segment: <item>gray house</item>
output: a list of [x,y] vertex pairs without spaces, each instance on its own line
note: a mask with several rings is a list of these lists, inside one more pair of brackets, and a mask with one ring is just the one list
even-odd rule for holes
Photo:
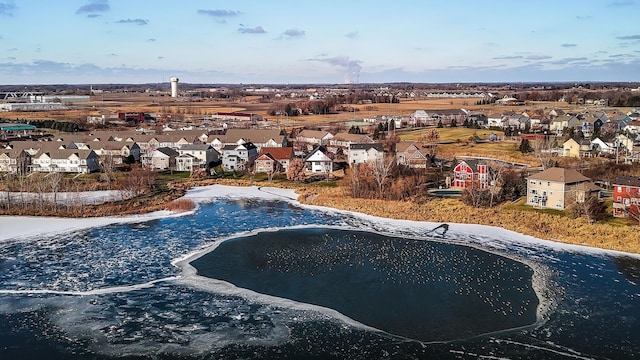
[[250,142],[234,145],[225,145],[222,149],[222,168],[228,171],[233,170],[243,170],[250,166],[257,157],[258,155],[257,147]]
[[166,147],[162,147],[155,150],[150,153],[146,154],[141,157],[142,163],[143,166],[155,169],[159,169],[163,170],[170,169],[175,169],[176,161],[176,157],[180,155],[178,152],[170,148]]
[[187,145],[183,145],[178,151],[181,156],[189,156],[193,157],[193,167],[211,167],[215,163],[220,160],[221,154],[209,144],[191,144]]

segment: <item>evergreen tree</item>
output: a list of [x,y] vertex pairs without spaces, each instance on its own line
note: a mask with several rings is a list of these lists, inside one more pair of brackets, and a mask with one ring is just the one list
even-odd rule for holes
[[524,138],[523,138],[519,146],[519,151],[524,154],[534,151],[528,139]]

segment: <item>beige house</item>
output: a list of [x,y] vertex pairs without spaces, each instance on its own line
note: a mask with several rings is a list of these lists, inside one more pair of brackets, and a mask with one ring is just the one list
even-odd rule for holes
[[566,141],[562,144],[563,149],[562,156],[567,157],[579,157],[583,156],[591,150],[591,145],[590,141],[586,140],[580,140],[570,139]]
[[534,207],[564,210],[566,206],[570,204],[570,201],[584,201],[586,194],[592,191],[600,190],[589,179],[575,170],[553,167],[528,177],[527,180],[527,200],[526,204]]

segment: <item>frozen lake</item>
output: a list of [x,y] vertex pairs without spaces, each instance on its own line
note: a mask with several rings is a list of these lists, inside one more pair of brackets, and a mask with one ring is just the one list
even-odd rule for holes
[[188,194],[203,203],[192,215],[97,226],[61,226],[59,232],[27,236],[6,236],[0,240],[0,357],[64,359],[153,357],[166,359],[215,358],[331,358],[340,359],[403,358],[534,358],[591,359],[640,357],[640,260],[636,256],[558,245],[495,228],[453,224],[445,234],[429,232],[439,224],[388,220],[298,205],[287,193],[213,187]]

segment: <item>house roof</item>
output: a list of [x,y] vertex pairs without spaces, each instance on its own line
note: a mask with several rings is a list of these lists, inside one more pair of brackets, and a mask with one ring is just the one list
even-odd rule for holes
[[307,161],[317,153],[319,152],[323,154],[330,159],[333,159],[334,155],[325,148],[327,147],[322,146],[318,146],[311,151],[308,156],[307,155],[304,159],[305,163]]
[[478,170],[478,165],[486,165],[486,162],[482,160],[477,160],[469,159],[471,160],[466,160],[460,161],[460,163],[464,163],[468,165],[473,171],[473,172],[477,172]]
[[215,138],[219,138],[222,143],[236,143],[242,139],[246,142],[250,142],[260,144],[266,143],[272,139],[278,143],[282,143],[285,137],[282,135],[280,130],[274,129],[228,129],[225,135],[214,135],[207,141],[212,142]]
[[170,148],[166,147],[161,147],[155,150],[158,151],[168,156],[173,157],[179,156],[179,153],[176,151]]
[[410,141],[401,141],[396,144],[396,152],[399,153],[406,152],[410,147],[415,146],[420,152],[420,147],[416,142]]
[[355,144],[350,144],[349,148],[352,150],[367,150],[371,148],[373,148],[379,152],[383,152],[384,150],[383,145],[380,143],[353,143]]
[[581,182],[590,181],[591,179],[581,174],[575,170],[556,167],[552,167],[536,174],[529,176],[528,179],[558,182],[565,183],[574,183]]
[[214,149],[208,144],[186,144],[182,146],[181,145],[180,150],[193,151],[205,151],[210,149]]
[[615,181],[613,184],[615,187],[616,185],[629,186],[640,187],[640,177],[636,176],[632,176],[620,175]]
[[313,138],[320,139],[324,138],[327,134],[331,134],[330,133],[326,131],[312,130],[307,130],[305,129],[300,132],[298,136],[300,137],[307,138]]
[[366,141],[370,141],[371,139],[368,135],[364,134],[358,134],[342,133],[338,133],[334,135],[334,137],[330,140],[334,141],[355,142],[359,142],[361,143]]
[[293,148],[291,147],[264,147],[266,148],[262,148],[260,155],[268,154],[273,158],[277,160],[285,160],[292,159],[293,157]]

